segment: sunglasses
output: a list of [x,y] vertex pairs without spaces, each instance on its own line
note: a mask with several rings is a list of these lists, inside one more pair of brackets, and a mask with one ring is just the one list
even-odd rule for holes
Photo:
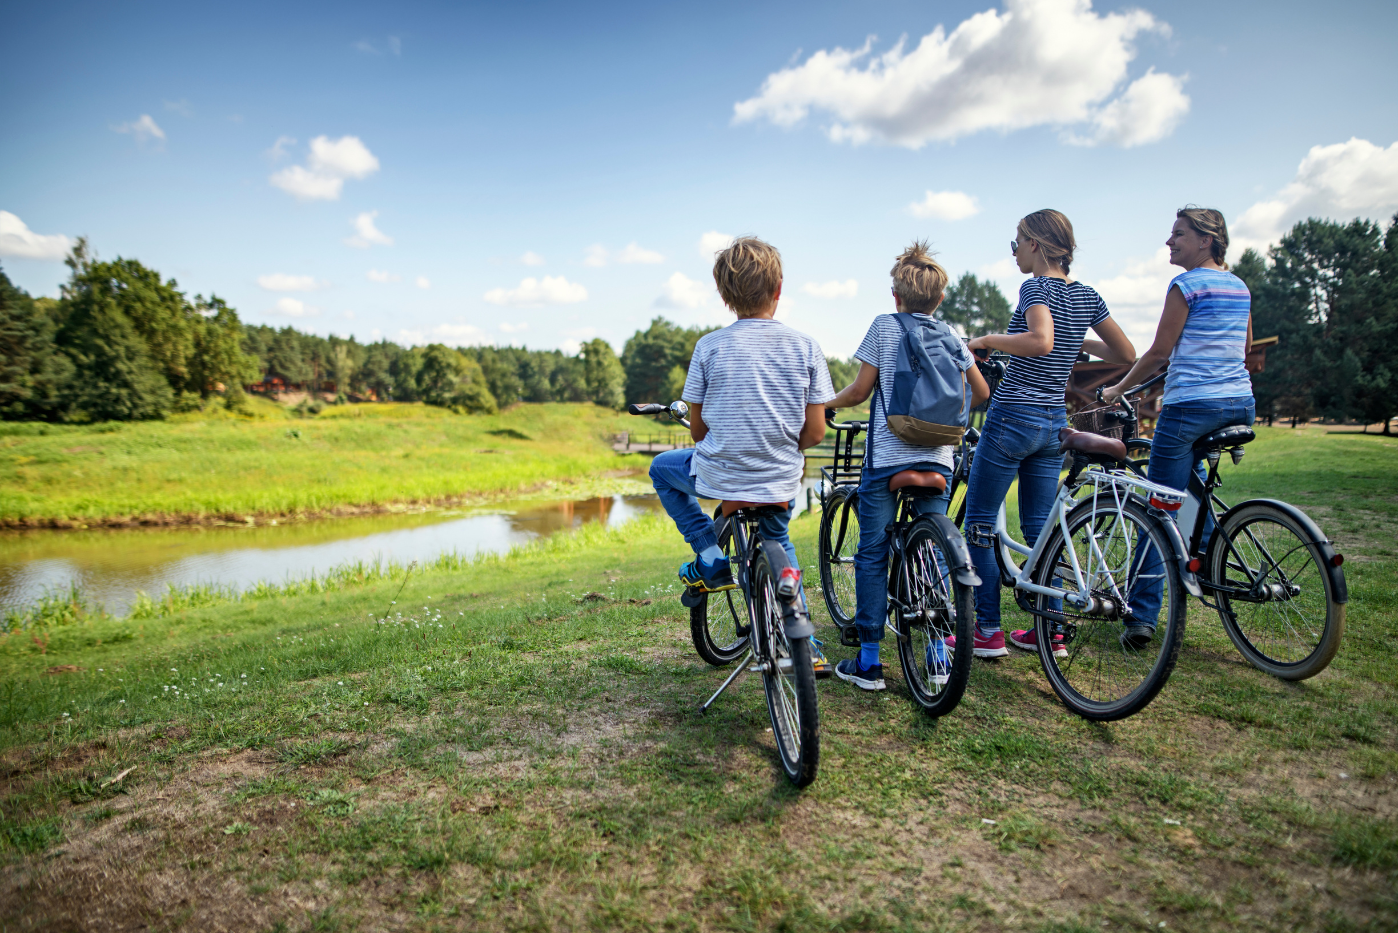
[[1019,244],[1017,240],[1011,240],[1011,249],[1012,255],[1016,255],[1019,248]]

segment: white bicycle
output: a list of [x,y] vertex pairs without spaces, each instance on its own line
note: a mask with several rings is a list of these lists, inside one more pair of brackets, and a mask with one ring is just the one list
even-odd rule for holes
[[[1126,445],[1114,438],[1063,428],[1060,451],[1073,454],[1073,461],[1033,549],[1011,538],[1002,504],[995,526],[971,525],[966,536],[971,545],[994,548],[1002,585],[1013,590],[1017,604],[1034,617],[1038,654],[1050,685],[1068,709],[1091,721],[1115,721],[1139,712],[1159,693],[1173,670],[1184,635],[1188,594],[1201,595],[1180,532],[1165,513],[1180,508],[1185,493],[1149,482],[1128,470]],[[1132,596],[1148,586],[1161,588],[1158,621],[1133,616]]]

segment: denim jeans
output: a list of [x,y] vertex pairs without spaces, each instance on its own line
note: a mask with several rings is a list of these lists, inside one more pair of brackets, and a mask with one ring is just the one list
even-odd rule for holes
[[[1196,440],[1223,427],[1253,424],[1255,417],[1255,402],[1252,396],[1195,400],[1164,406],[1156,425],[1148,469],[1148,479],[1158,484],[1183,491],[1187,490],[1191,470],[1203,481],[1207,476],[1202,459],[1195,456],[1192,447]],[[1142,550],[1141,581],[1130,599],[1137,623],[1155,627],[1163,600],[1163,583],[1158,556],[1152,548]],[[1206,505],[1202,505],[1206,516],[1198,553],[1205,554],[1214,526],[1214,520]],[[1180,529],[1186,537],[1193,529]],[[1177,513],[1170,512],[1171,520],[1177,520]]]
[[[940,463],[923,462],[863,471],[859,487],[858,508],[860,539],[855,557],[856,613],[855,619],[861,642],[875,642],[884,639],[887,611],[887,588],[889,564],[889,536],[887,529],[896,519],[898,495],[888,489],[888,480],[897,473],[910,469],[939,472],[950,481],[951,470]],[[944,492],[940,497],[913,499],[913,507],[917,514],[946,514],[950,497]]]
[[1019,481],[1018,492],[1020,523],[1024,543],[1033,547],[1055,500],[1063,458],[1059,451],[1059,432],[1066,424],[1066,410],[1062,407],[991,403],[977,445],[967,491],[965,531],[975,569],[983,582],[976,590],[977,629],[984,637],[1001,629],[999,570],[993,548],[976,546],[973,526],[992,531],[1000,509],[1017,474]]
[[[673,519],[682,535],[697,554],[709,546],[718,544],[713,521],[705,514],[698,501],[694,476],[691,472],[694,452],[691,448],[664,452],[654,456],[649,473],[653,485],[667,514]],[[792,499],[785,514],[763,516],[759,522],[760,532],[765,540],[780,544],[786,552],[792,566],[799,569],[795,549],[788,536],[788,525],[796,502]]]

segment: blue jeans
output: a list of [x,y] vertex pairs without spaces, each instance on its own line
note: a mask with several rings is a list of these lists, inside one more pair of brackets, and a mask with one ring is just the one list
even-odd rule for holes
[[[888,481],[896,473],[911,469],[939,472],[950,481],[951,470],[941,464],[923,462],[863,471],[859,487],[858,508],[860,539],[855,557],[856,613],[855,619],[861,642],[876,642],[884,638],[887,613],[887,589],[890,540],[887,528],[896,520],[897,494],[889,490]],[[945,493],[939,497],[913,499],[913,507],[917,514],[946,514],[950,497]]]
[[[679,530],[696,554],[718,542],[713,522],[704,512],[698,501],[694,477],[691,472],[694,452],[691,448],[664,452],[654,456],[649,473],[654,487],[666,512],[675,522]],[[759,521],[760,532],[765,540],[780,544],[786,552],[793,568],[799,569],[795,549],[788,536],[788,525],[796,502],[792,499],[785,514],[765,515]]]
[[[1147,475],[1151,481],[1170,488],[1187,491],[1191,470],[1204,482],[1207,476],[1202,459],[1195,456],[1192,447],[1196,440],[1221,428],[1236,425],[1251,425],[1255,419],[1255,399],[1251,396],[1195,400],[1164,406],[1156,425]],[[1142,552],[1141,582],[1130,601],[1138,623],[1154,627],[1163,601],[1163,582],[1158,556],[1152,548]],[[1201,503],[1206,516],[1198,553],[1205,554],[1214,528],[1214,521],[1206,503]],[[1193,529],[1181,529],[1182,534],[1189,535]],[[1177,513],[1170,512],[1171,520],[1177,520]]]
[[1032,548],[1055,501],[1063,457],[1059,452],[1059,431],[1067,424],[1064,407],[992,403],[987,413],[975,454],[967,491],[965,529],[972,559],[982,583],[976,590],[977,629],[984,637],[1001,629],[999,568],[992,547],[976,546],[972,529],[978,526],[986,533],[992,533],[1000,509],[1017,474],[1019,481],[1018,490],[1020,525],[1024,543]]

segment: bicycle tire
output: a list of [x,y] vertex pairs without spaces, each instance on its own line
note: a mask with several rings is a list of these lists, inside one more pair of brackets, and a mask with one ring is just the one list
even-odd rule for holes
[[[724,667],[743,656],[748,648],[750,626],[741,590],[735,589],[703,594],[698,603],[690,609],[691,636],[696,652],[711,666]],[[731,523],[721,522],[718,545],[731,562],[733,546]]]
[[[915,521],[907,535],[903,557],[894,564],[890,589],[898,595],[899,603],[912,609],[897,608],[895,618],[900,663],[908,690],[919,707],[930,716],[939,717],[952,712],[962,699],[970,675],[972,652],[966,649],[971,645],[975,590],[955,580],[946,556],[955,552],[942,526],[926,518]],[[945,640],[951,636],[964,650],[946,647]]]
[[856,607],[855,592],[854,558],[859,542],[858,495],[857,487],[849,484],[836,487],[825,497],[819,534],[820,579],[823,597],[832,620],[842,628],[853,625]]
[[1249,588],[1265,560],[1270,566],[1260,583],[1297,586],[1300,592],[1286,598],[1254,602],[1231,597],[1223,592],[1214,592],[1225,631],[1244,658],[1256,668],[1284,680],[1297,681],[1313,677],[1327,667],[1339,649],[1345,626],[1345,604],[1336,602],[1335,584],[1315,543],[1309,543],[1307,531],[1283,510],[1265,502],[1244,503],[1227,517],[1226,523],[1215,529],[1207,554],[1210,580],[1218,584]]
[[[1133,438],[1125,440],[1128,456],[1127,461],[1141,477],[1147,476],[1150,450],[1152,446],[1150,440],[1142,438]],[[1145,457],[1140,456],[1141,451],[1145,453]]]
[[[1138,497],[1128,496],[1120,508],[1130,527],[1121,527],[1111,495],[1103,494],[1081,501],[1067,516],[1068,535],[1092,592],[1103,597],[1113,596],[1112,585],[1129,600],[1143,579],[1158,575],[1142,556],[1151,552],[1140,545],[1144,537],[1164,559],[1157,564],[1162,581],[1162,601],[1159,619],[1150,642],[1142,650],[1127,646],[1121,638],[1126,623],[1103,616],[1076,616],[1063,625],[1036,616],[1036,640],[1041,663],[1053,690],[1071,712],[1093,722],[1117,721],[1135,714],[1149,704],[1165,685],[1176,664],[1185,631],[1188,601],[1167,529]],[[1053,528],[1032,581],[1048,587],[1057,576],[1059,588],[1074,592],[1076,585],[1061,526]],[[1097,571],[1082,531],[1094,525],[1105,571]],[[1055,657],[1053,640],[1047,635],[1058,630],[1064,635],[1067,657]],[[1036,609],[1043,612],[1053,608],[1049,596],[1035,595]],[[1106,583],[1105,587],[1094,586],[1094,581]]]
[[819,758],[819,722],[815,676],[808,637],[787,639],[776,591],[775,575],[759,541],[752,563],[752,588],[753,622],[761,644],[764,689],[774,738],[783,770],[788,780],[797,787],[806,787],[816,778]]

